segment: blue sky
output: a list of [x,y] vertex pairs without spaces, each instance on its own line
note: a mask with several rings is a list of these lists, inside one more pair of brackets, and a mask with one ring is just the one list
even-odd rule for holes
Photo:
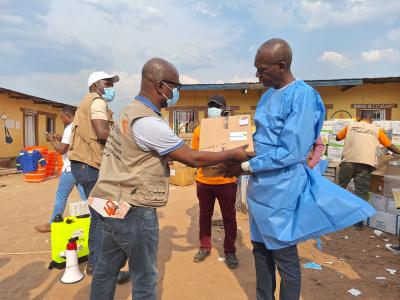
[[291,44],[294,54],[292,70],[297,78],[307,79],[400,76],[400,1],[394,0],[297,0],[270,1],[266,0],[206,0],[202,1],[180,0],[42,0],[38,1],[0,0],[0,86],[11,89],[62,102],[77,104],[87,89],[87,77],[93,71],[100,70],[120,74],[121,82],[116,86],[117,97],[112,106],[117,111],[128,103],[139,89],[141,68],[145,61],[152,57],[162,57],[172,62],[178,68],[183,83],[205,83],[255,81],[253,62],[255,53],[260,44],[272,37],[282,37]]

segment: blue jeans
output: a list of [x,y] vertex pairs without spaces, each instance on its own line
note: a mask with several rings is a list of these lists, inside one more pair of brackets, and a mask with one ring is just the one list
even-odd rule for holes
[[155,208],[141,207],[132,207],[130,211],[124,219],[104,218],[102,247],[94,273],[91,288],[91,300],[113,299],[117,282],[117,275],[121,267],[123,267],[129,258],[129,270],[132,281],[132,299],[139,300],[157,300],[157,253],[159,238],[159,226],[157,214]]
[[49,223],[51,224],[55,216],[59,214],[63,215],[68,198],[74,186],[76,186],[80,194],[80,198],[84,201],[87,199],[83,190],[82,186],[78,184],[73,175],[72,172],[63,171],[59,179],[58,186],[55,199],[54,204],[53,212]]
[[[89,237],[88,241],[89,253],[88,264],[92,266],[96,266],[98,251],[100,251],[102,235],[102,223],[100,214],[99,214],[89,206],[89,208],[91,215],[91,221],[89,231]],[[91,191],[95,185],[98,179],[99,170],[88,165],[84,163],[76,161],[71,161],[71,171],[78,183],[83,187],[86,197],[88,198]]]
[[296,300],[300,299],[301,283],[301,272],[298,254],[296,245],[276,250],[268,250],[263,243],[256,242],[252,241],[253,245],[253,252],[256,270],[257,300],[275,300],[275,295],[276,283],[275,268],[277,267],[281,278],[280,291],[280,300]]

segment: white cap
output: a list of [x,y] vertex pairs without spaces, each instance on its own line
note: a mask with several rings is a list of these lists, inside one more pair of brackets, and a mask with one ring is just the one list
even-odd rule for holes
[[119,81],[119,76],[117,75],[111,75],[103,71],[97,71],[99,72],[94,72],[90,74],[88,81],[88,85],[89,87],[94,83],[100,80],[105,79],[112,79],[113,81],[113,83],[115,83]]

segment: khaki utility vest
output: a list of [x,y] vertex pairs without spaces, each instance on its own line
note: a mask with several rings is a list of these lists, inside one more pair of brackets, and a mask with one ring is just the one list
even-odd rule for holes
[[113,124],[112,128],[105,147],[104,154],[99,174],[99,178],[90,195],[91,196],[116,201],[120,200],[125,201],[134,206],[157,207],[161,207],[166,205],[168,199],[169,187],[169,167],[167,162],[155,151],[143,151],[136,143],[132,131],[132,125],[137,119],[150,116],[162,118],[150,108],[138,101],[134,101],[125,108],[122,112],[119,124]]
[[378,134],[379,128],[367,122],[361,121],[348,125],[345,141],[343,153],[343,157],[342,161],[365,164],[370,165],[376,168],[377,162],[377,151],[380,144],[378,138]]
[[[85,163],[99,170],[102,158],[102,153],[104,146],[99,142],[92,124],[91,113],[91,106],[94,99],[102,99],[97,93],[88,93],[80,103],[75,115],[73,125],[71,137],[71,141],[68,153],[68,159]],[[108,108],[107,113],[109,122],[112,123],[112,113]]]

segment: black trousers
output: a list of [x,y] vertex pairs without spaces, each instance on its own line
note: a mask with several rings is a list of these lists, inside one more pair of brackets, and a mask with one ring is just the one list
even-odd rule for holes
[[253,247],[253,253],[255,261],[257,289],[257,300],[275,300],[276,279],[275,270],[277,268],[281,277],[280,290],[280,300],[296,300],[300,299],[301,285],[301,271],[297,249],[296,245],[276,250],[270,250],[266,248],[265,244],[252,241]]

